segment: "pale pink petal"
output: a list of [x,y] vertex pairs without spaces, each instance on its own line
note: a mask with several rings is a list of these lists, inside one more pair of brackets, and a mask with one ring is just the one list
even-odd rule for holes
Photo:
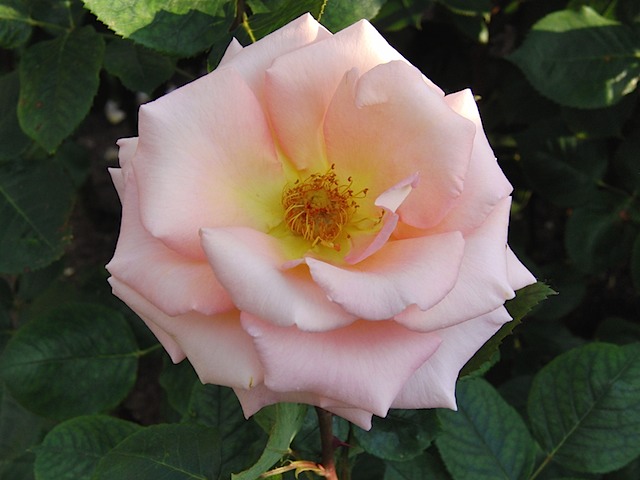
[[280,392],[308,392],[319,396],[331,398],[348,405],[352,405],[380,416],[385,416],[390,405],[406,381],[433,353],[438,347],[440,340],[436,334],[412,332],[392,321],[382,322],[359,321],[346,327],[325,332],[304,332],[295,327],[279,327],[248,314],[242,313],[242,326],[252,336],[262,364],[265,369],[264,383],[270,390]]
[[443,300],[427,311],[421,311],[415,307],[410,307],[395,317],[397,321],[409,328],[421,331],[431,331],[453,325],[479,316],[492,311],[514,296],[514,291],[510,284],[507,272],[507,229],[509,218],[511,197],[507,197],[498,203],[483,225],[465,238],[465,251],[456,285]]
[[219,315],[207,316],[192,312],[173,317],[168,316],[156,308],[125,283],[111,277],[110,281],[114,294],[127,303],[133,311],[141,317],[158,338],[175,362],[181,361],[186,355],[202,382],[238,388],[248,388],[253,385],[261,383],[263,379],[263,372],[251,338],[240,326],[239,312],[235,311]]
[[236,38],[233,38],[229,44],[219,63],[217,68],[223,67],[231,63],[238,53],[240,53],[243,49],[242,45],[238,42]]
[[484,133],[478,110],[472,94],[469,89],[445,96],[445,102],[456,112],[474,122],[476,130],[469,168],[464,185],[464,190],[442,222],[435,227],[435,231],[442,231],[459,230],[466,234],[481,224],[490,213],[498,202],[508,196],[512,192],[512,187],[500,168]]
[[242,389],[236,388],[234,390],[241,404],[245,418],[248,418],[265,406],[282,402],[301,403],[318,406],[335,414],[342,417],[366,430],[371,429],[371,421],[372,413],[358,408],[342,404],[336,400],[330,399],[306,392],[275,392],[267,388],[263,383],[250,389]]
[[138,137],[130,137],[128,138],[122,138],[117,141],[117,144],[119,148],[119,164],[121,168],[127,168],[135,154],[137,148],[138,142]]
[[254,314],[276,325],[284,326],[295,325],[304,330],[313,331],[321,331],[334,329],[352,323],[355,318],[327,299],[325,293],[313,282],[305,265],[285,269],[285,263],[288,259],[283,254],[280,243],[276,238],[251,229],[250,228],[226,228],[202,229],[202,244],[216,276],[229,293],[234,303],[240,310]]
[[382,320],[391,318],[403,311],[410,305],[415,305],[422,310],[427,310],[439,302],[449,293],[456,283],[466,243],[459,231],[445,234],[388,242],[376,254],[364,260],[354,267],[338,267],[313,258],[304,258],[313,278],[325,291],[329,299],[338,304],[346,311],[360,318],[368,320]]
[[507,249],[507,272],[511,286],[514,290],[518,290],[532,284],[536,283],[536,279],[533,275],[516,256],[509,246]]
[[198,233],[200,228],[210,226],[245,225],[265,231],[282,221],[281,193],[285,182],[281,164],[276,154],[269,128],[260,105],[255,96],[237,72],[228,68],[215,71],[140,108],[139,139],[133,166],[139,186],[141,219],[148,231],[173,249],[193,258],[204,258]]
[[352,265],[356,264],[367,258],[375,253],[386,244],[389,239],[394,232],[398,224],[399,216],[387,209],[383,209],[384,213],[382,220],[382,225],[377,232],[367,233],[362,233],[358,232],[351,237],[351,246],[349,252],[344,258],[345,262]]
[[265,95],[272,123],[282,149],[289,159],[300,170],[325,170],[329,165],[323,162],[324,154],[322,135],[322,125],[324,116],[334,92],[346,72],[354,67],[364,72],[379,64],[402,58],[368,22],[363,20],[337,33],[332,37],[275,59],[272,67],[267,70]]
[[417,174],[413,174],[401,181],[384,192],[374,201],[374,205],[382,208],[384,212],[382,219],[382,225],[377,232],[369,233],[364,233],[356,232],[351,239],[351,249],[344,259],[349,264],[356,264],[375,253],[385,245],[395,230],[399,220],[399,216],[395,212],[408,196],[412,189],[416,186],[419,179]]
[[496,310],[465,322],[437,331],[442,340],[440,347],[428,360],[407,382],[392,404],[393,408],[413,409],[418,408],[445,408],[456,409],[455,394],[455,386],[459,371],[484,343],[492,337],[500,328],[504,324],[511,320],[505,308],[501,307]]
[[372,195],[379,195],[398,182],[413,174],[419,174],[419,181],[397,211],[402,222],[422,228],[432,227],[441,221],[463,191],[471,154],[475,131],[474,123],[450,109],[445,101],[443,95],[426,84],[421,73],[416,68],[401,61],[395,61],[375,67],[361,76],[354,69],[347,73],[338,88],[326,114],[324,129],[328,162],[336,165],[336,169],[343,177],[352,177],[355,190],[368,188]]
[[311,15],[307,13],[268,35],[259,42],[248,45],[240,50],[234,45],[230,45],[234,50],[233,55],[221,65],[225,68],[229,66],[241,73],[245,81],[255,93],[262,102],[264,94],[264,78],[265,72],[275,60],[288,53],[331,38],[332,34],[316,21]]
[[124,180],[121,169],[111,169],[115,183],[121,193],[123,207],[121,228],[114,256],[106,267],[113,276],[126,283],[134,286],[139,294],[168,315],[178,315],[192,310],[207,314],[223,312],[234,308],[230,298],[224,289],[216,279],[207,261],[185,257],[167,247],[164,243],[150,235],[140,223],[136,185],[133,173]]

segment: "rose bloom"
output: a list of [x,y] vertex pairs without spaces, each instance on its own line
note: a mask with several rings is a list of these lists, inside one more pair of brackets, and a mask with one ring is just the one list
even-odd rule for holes
[[455,407],[455,382],[462,366],[510,317],[503,305],[517,290],[536,281],[506,245],[512,187],[503,174],[486,139],[471,91],[445,94],[393,49],[367,21],[361,21],[333,35],[307,14],[245,49],[234,39],[215,71],[139,108],[139,137],[120,140],[120,168],[110,170],[123,206],[121,231],[113,260],[107,266],[113,291],[145,321],[176,363],[188,357],[202,382],[233,387],[247,418],[266,405],[282,401],[306,403],[322,407],[368,430],[373,414],[384,417],[390,408]]

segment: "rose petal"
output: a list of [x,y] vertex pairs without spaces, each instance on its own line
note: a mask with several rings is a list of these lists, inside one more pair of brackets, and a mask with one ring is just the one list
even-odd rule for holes
[[114,294],[127,303],[145,322],[156,335],[176,363],[186,355],[202,382],[238,388],[246,388],[261,383],[263,379],[263,372],[251,339],[240,326],[239,312],[234,311],[219,315],[207,316],[196,313],[189,313],[174,317],[169,317],[155,307],[127,285],[111,276],[110,281]]
[[494,311],[468,321],[437,331],[442,340],[440,347],[429,359],[406,383],[401,391],[392,404],[393,408],[413,409],[418,408],[445,408],[456,409],[455,394],[455,384],[460,370],[482,345],[498,331],[502,325],[508,322],[511,318],[505,308],[501,307]]
[[219,63],[217,68],[221,68],[228,65],[232,63],[232,61],[236,56],[239,53],[243,50],[243,48],[236,38],[233,38],[227,47]]
[[266,73],[265,80],[266,84],[265,95],[271,120],[280,145],[290,161],[300,170],[322,171],[326,169],[322,132],[323,119],[334,92],[347,70],[355,67],[362,71],[366,71],[379,64],[402,58],[367,21],[363,20],[325,40],[308,46],[276,59]]
[[255,93],[262,102],[264,85],[264,72],[275,60],[288,53],[318,42],[331,38],[332,34],[316,21],[311,15],[307,13],[268,35],[260,41],[239,49],[240,44],[236,41],[232,42],[227,50],[231,54],[227,59],[227,52],[220,65],[224,67],[231,67],[241,73],[245,81]]
[[533,275],[516,256],[509,246],[507,249],[507,271],[510,284],[514,290],[518,290],[532,284],[536,283],[537,279]]
[[368,320],[378,320],[389,319],[403,311],[410,305],[415,305],[422,310],[426,310],[439,302],[456,284],[466,242],[457,231],[446,234],[389,242],[374,255],[362,261],[355,267],[347,268],[335,266],[313,258],[304,258],[313,278],[332,301],[337,303],[346,311],[358,317]]
[[282,267],[288,259],[282,253],[278,239],[251,229],[230,227],[226,228],[203,229],[202,234],[203,247],[216,276],[229,293],[234,303],[240,310],[254,314],[276,325],[284,326],[295,325],[304,330],[313,331],[321,331],[333,329],[352,323],[355,318],[327,299],[325,293],[313,282],[305,266],[300,266],[286,270]]
[[130,137],[128,138],[122,138],[117,141],[117,144],[119,148],[119,163],[120,167],[125,169],[128,168],[134,156],[137,149],[138,143],[138,137]]
[[442,94],[428,86],[416,68],[401,61],[394,61],[375,67],[360,76],[356,70],[349,71],[340,84],[326,114],[324,128],[328,161],[337,166],[342,175],[352,177],[355,190],[366,188],[374,195],[379,195],[393,185],[410,175],[419,173],[420,181],[398,209],[401,221],[422,228],[432,227],[440,222],[462,192],[471,154],[475,131],[473,123],[455,112],[447,105]]
[[482,224],[498,202],[509,195],[512,191],[512,187],[500,168],[484,133],[476,103],[470,90],[466,90],[445,96],[445,102],[456,112],[475,123],[476,130],[469,168],[464,185],[464,190],[449,213],[436,228],[437,231],[459,230],[466,234]]
[[267,123],[260,105],[238,72],[227,68],[215,71],[153,102],[143,105],[140,110],[140,135],[133,165],[137,178],[139,190],[141,219],[148,231],[173,249],[193,258],[204,258],[198,233],[201,226],[246,225],[266,231],[282,220],[281,196],[284,178]]
[[234,308],[230,298],[224,289],[216,279],[207,261],[200,261],[185,257],[170,249],[163,243],[149,234],[141,224],[138,211],[138,198],[136,184],[133,172],[125,179],[120,169],[111,169],[115,185],[120,184],[119,190],[123,204],[121,229],[114,256],[106,267],[112,275],[127,284],[135,287],[136,291],[163,312],[173,316],[193,310],[205,314],[220,313]]
[[372,413],[365,410],[342,404],[335,400],[304,392],[275,392],[267,388],[263,383],[256,387],[249,389],[233,389],[241,404],[245,418],[248,418],[265,406],[282,402],[301,403],[318,406],[335,414],[340,416],[366,430],[371,429],[371,421]]
[[427,311],[421,311],[417,308],[411,306],[394,318],[408,328],[420,331],[430,331],[450,326],[493,311],[515,295],[507,274],[507,227],[509,219],[511,198],[507,197],[498,203],[483,225],[465,238],[465,250],[456,285],[443,300]]
[[265,385],[271,390],[278,392],[300,391],[331,398],[348,405],[352,405],[380,416],[385,416],[390,405],[406,381],[437,349],[440,341],[438,335],[430,333],[423,334],[410,331],[392,321],[374,322],[359,321],[346,327],[325,332],[304,332],[295,327],[279,327],[248,314],[242,313],[242,326],[251,335],[265,370]]

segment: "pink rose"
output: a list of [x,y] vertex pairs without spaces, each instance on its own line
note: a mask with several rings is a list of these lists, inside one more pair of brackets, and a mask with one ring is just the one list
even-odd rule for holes
[[389,408],[455,407],[454,387],[460,367],[510,318],[503,305],[520,288],[536,281],[506,245],[512,188],[498,166],[484,133],[471,91],[446,95],[391,47],[368,22],[362,21],[333,36],[307,14],[247,48],[232,42],[217,70],[140,108],[139,137],[120,140],[120,168],[111,170],[123,207],[122,227],[114,258],[107,266],[113,291],[145,321],[176,363],[188,357],[202,382],[233,387],[248,417],[267,404],[283,401],[318,405],[368,429],[373,415],[385,416]]

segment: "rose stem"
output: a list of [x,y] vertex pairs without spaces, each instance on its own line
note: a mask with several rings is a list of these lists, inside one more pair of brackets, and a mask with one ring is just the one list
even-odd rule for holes
[[333,417],[331,413],[319,407],[316,407],[316,411],[318,416],[318,420],[321,439],[322,451],[322,462],[325,472],[325,478],[328,480],[338,480],[334,457],[334,444],[332,424]]

